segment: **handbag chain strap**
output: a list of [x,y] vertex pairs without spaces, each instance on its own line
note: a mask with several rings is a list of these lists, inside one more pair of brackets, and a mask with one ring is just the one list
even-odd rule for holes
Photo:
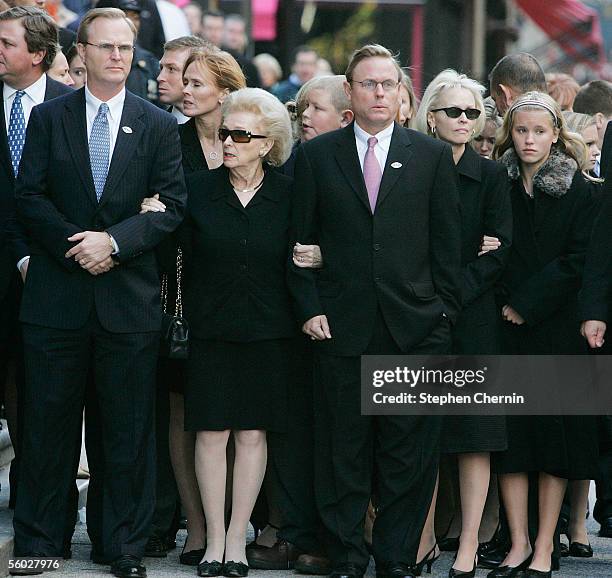
[[175,316],[181,317],[183,316],[182,295],[181,285],[182,275],[182,251],[180,246],[177,251],[177,259],[176,263],[177,275],[177,297],[175,307]]
[[163,273],[161,277],[161,296],[160,294],[161,300],[162,310],[165,315],[167,312],[167,294],[168,290],[167,285],[167,273]]

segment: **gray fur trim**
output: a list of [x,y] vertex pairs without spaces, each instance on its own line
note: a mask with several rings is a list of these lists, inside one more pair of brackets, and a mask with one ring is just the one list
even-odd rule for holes
[[[537,172],[533,180],[535,187],[552,197],[557,198],[562,197],[569,190],[578,167],[577,162],[572,158],[556,147],[552,147],[550,156]],[[506,167],[510,180],[518,180],[520,176],[519,161],[518,157],[514,149],[510,148],[501,157],[500,162]]]

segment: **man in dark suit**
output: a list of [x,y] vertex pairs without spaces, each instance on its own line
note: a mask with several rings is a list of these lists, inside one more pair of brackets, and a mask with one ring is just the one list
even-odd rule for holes
[[[0,380],[4,380],[10,360],[17,365],[16,380],[18,399],[23,378],[22,356],[18,352],[20,348],[20,333],[17,322],[17,312],[22,283],[17,266],[18,262],[23,277],[27,270],[29,250],[23,233],[16,225],[14,218],[14,197],[16,172],[25,138],[14,139],[22,122],[24,138],[32,107],[71,91],[68,87],[51,79],[45,74],[55,57],[57,42],[57,26],[48,14],[37,8],[27,7],[16,7],[1,13],[0,18],[0,91],[2,95],[2,112],[0,116],[0,360]],[[11,506],[16,494],[20,452],[19,448],[21,421],[17,416],[20,412],[20,404],[15,409],[10,402],[15,396],[9,395],[6,403],[15,455],[11,468]]]
[[303,330],[315,342],[315,480],[318,509],[329,535],[328,550],[334,567],[333,578],[354,578],[363,576],[369,557],[363,538],[363,521],[371,494],[376,493],[378,511],[373,538],[373,550],[379,578],[412,576],[421,532],[435,487],[441,421],[434,417],[391,416],[373,417],[360,415],[360,358],[361,354],[448,353],[450,345],[450,326],[459,312],[460,248],[460,220],[456,173],[448,145],[395,125],[401,69],[389,51],[382,46],[370,45],[356,51],[348,67],[346,89],[356,121],[344,129],[322,135],[300,147],[295,166],[295,239],[303,244],[320,244],[325,266],[318,273],[290,265],[288,279]]
[[[602,173],[607,175],[601,194],[602,198],[600,211],[595,221],[585,265],[583,284],[580,294],[581,332],[594,352],[609,355],[612,351],[610,333],[610,323],[612,319],[612,181],[610,175],[610,156],[602,154]],[[612,539],[612,415],[600,416],[600,457],[599,464],[600,476],[596,481],[597,499],[593,512],[594,517],[600,525],[599,536]],[[612,146],[611,122],[606,132],[606,137],[603,150],[609,153]]]
[[[125,81],[130,69],[136,30],[121,10],[110,8],[89,11],[80,24],[77,49],[87,69],[86,87],[33,109],[17,182],[17,211],[31,238],[32,254],[19,317],[23,324],[26,377],[24,415],[23,463],[14,520],[16,556],[61,556],[64,537],[63,518],[73,474],[73,463],[88,375],[93,376],[104,444],[104,480],[102,544],[94,544],[112,564],[111,570],[118,577],[141,577],[147,575],[141,560],[150,530],[155,485],[154,410],[154,380],[161,319],[158,273],[153,249],[181,220],[186,200],[176,122],[167,113],[125,91]],[[167,207],[164,213],[139,215],[141,199],[159,193]]]

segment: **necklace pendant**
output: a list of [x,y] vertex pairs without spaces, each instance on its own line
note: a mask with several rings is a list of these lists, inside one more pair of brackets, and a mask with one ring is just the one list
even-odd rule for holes
[[219,156],[217,152],[218,151],[210,151],[209,154],[210,159],[215,160],[217,160],[218,156]]

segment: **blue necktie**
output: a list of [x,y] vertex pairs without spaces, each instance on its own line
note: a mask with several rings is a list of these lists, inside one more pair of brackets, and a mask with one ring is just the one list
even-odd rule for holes
[[26,126],[23,108],[21,100],[26,91],[19,90],[15,94],[10,114],[8,132],[8,141],[14,175],[17,177],[26,135]]
[[107,103],[101,103],[97,114],[94,120],[89,140],[89,148],[91,168],[97,200],[100,201],[104,188],[109,167],[110,145],[110,130],[107,115],[109,109]]

